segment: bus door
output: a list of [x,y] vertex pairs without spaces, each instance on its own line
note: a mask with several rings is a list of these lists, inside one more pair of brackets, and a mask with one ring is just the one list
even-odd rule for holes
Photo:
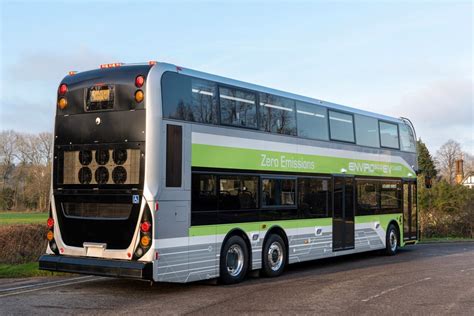
[[403,184],[403,237],[404,241],[417,240],[417,229],[418,231],[417,222],[417,190],[415,181],[404,181]]
[[333,186],[333,251],[345,250],[354,248],[354,178],[342,176],[335,176]]

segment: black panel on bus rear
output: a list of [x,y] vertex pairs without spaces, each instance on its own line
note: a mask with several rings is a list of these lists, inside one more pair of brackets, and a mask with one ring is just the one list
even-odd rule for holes
[[[79,115],[61,116],[56,116],[55,131],[56,138],[55,145],[95,144],[98,143],[114,143],[141,142],[145,141],[145,120],[146,110],[137,110],[135,111],[115,111],[84,113]],[[99,125],[95,120],[100,119]]]
[[[62,239],[65,244],[69,246],[82,247],[84,242],[103,243],[107,244],[107,249],[126,249],[131,243],[138,220],[140,208],[141,198],[139,198],[138,203],[133,203],[133,194],[127,194],[116,195],[108,194],[77,194],[71,195],[67,194],[56,194],[55,198],[58,221]],[[120,212],[116,212],[116,218],[111,218],[112,211],[102,212],[97,210],[104,204],[109,204],[116,205],[120,208]],[[72,207],[76,209],[76,213],[65,212],[63,206]],[[87,214],[89,206],[90,213]],[[128,213],[128,217],[123,215]]]

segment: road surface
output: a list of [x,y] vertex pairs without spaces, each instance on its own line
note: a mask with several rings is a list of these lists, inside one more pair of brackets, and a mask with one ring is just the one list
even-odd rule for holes
[[102,315],[129,314],[196,314],[200,315],[231,314],[369,314],[453,314],[474,315],[474,242],[456,243],[424,244],[404,248],[394,257],[381,256],[376,252],[302,263],[290,266],[283,276],[274,279],[250,277],[243,283],[229,286],[221,286],[209,281],[187,284],[169,284],[157,283],[152,286],[147,282],[89,276],[78,276],[63,278],[0,279],[0,315],[38,314],[44,315],[59,314],[98,314]]

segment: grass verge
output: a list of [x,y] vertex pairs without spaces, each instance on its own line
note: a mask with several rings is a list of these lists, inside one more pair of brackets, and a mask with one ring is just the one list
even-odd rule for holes
[[48,212],[18,212],[0,211],[0,226],[10,225],[15,224],[42,224],[46,225],[46,223],[48,216]]
[[70,275],[65,273],[53,273],[48,271],[40,270],[38,268],[38,262],[29,262],[31,263],[15,264],[16,265],[8,264],[0,264],[0,278],[15,278],[28,277],[49,276]]

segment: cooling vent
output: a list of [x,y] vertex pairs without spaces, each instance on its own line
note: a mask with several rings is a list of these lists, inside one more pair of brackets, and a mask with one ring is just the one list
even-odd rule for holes
[[140,159],[140,150],[136,149],[99,149],[97,150],[65,151],[64,155],[63,184],[139,184]]

